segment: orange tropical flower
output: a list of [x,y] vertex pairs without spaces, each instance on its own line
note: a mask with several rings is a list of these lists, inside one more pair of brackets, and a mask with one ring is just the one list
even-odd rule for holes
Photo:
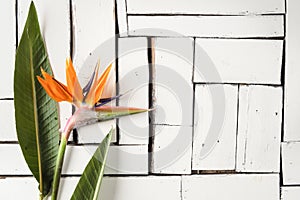
[[123,95],[120,95],[108,98],[101,98],[103,92],[110,72],[113,65],[108,66],[98,79],[99,65],[99,61],[96,66],[94,71],[87,85],[83,89],[80,85],[70,57],[66,61],[66,74],[67,86],[57,80],[52,76],[47,73],[41,68],[41,72],[43,77],[37,76],[38,80],[49,96],[53,99],[58,102],[65,101],[69,102],[76,106],[76,112],[69,118],[65,127],[63,131],[65,137],[68,138],[70,133],[74,128],[101,121],[109,120],[123,116],[149,111],[148,109],[133,108],[127,107],[120,107],[106,106],[106,104],[113,100],[120,98]]
[[98,80],[99,63],[98,63],[92,76],[86,87],[82,88],[79,83],[77,76],[70,58],[66,59],[66,74],[67,86],[57,80],[42,69],[41,70],[43,77],[37,76],[38,80],[45,90],[49,96],[53,99],[58,102],[65,101],[72,103],[78,108],[86,104],[89,108],[95,107],[94,106],[100,99],[102,94],[112,66],[107,67],[103,74],[102,74]]

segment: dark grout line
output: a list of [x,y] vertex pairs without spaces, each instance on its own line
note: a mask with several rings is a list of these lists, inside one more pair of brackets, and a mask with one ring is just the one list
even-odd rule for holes
[[18,31],[19,33],[18,28],[18,0],[16,0],[15,3],[15,21],[16,25],[15,23],[16,33],[16,42],[15,40],[16,44],[16,50],[18,46]]
[[[193,170],[193,159],[194,143],[194,138],[195,132],[194,134],[195,130],[194,126],[195,124],[195,113],[196,115],[195,110],[196,110],[195,108],[196,104],[195,99],[196,98],[195,95],[195,91],[196,85],[194,84],[192,84],[193,86],[193,95],[192,99],[193,97],[192,108],[192,139],[191,146],[192,150],[191,161],[191,170]],[[192,75],[192,81],[191,79],[192,83],[193,83],[194,78],[195,66],[195,62],[196,58],[195,60],[196,43],[196,39],[194,37],[193,40],[193,62],[192,60],[193,64]]]
[[279,36],[267,36],[261,37],[263,36],[251,37],[246,37],[248,36],[242,37],[225,37],[201,36],[194,36],[190,35],[184,36],[185,35],[180,36],[176,36],[158,35],[142,35],[144,34],[136,35],[130,35],[130,32],[135,32],[133,31],[128,31],[129,35],[125,37],[127,38],[128,36],[129,38],[133,37],[148,37],[165,38],[188,38],[205,39],[215,39],[238,40],[283,40],[285,37],[285,35]]
[[17,141],[0,141],[0,144],[19,144],[19,142]]
[[[118,41],[120,34],[118,23],[119,20],[117,12],[117,0],[115,0],[115,36],[115,69],[116,89],[116,94],[120,94],[119,83],[119,55],[118,51],[119,43],[119,39]],[[120,134],[119,123],[119,119],[116,119],[116,140],[115,144],[118,145],[120,144],[120,139],[121,135]],[[116,106],[119,106],[119,99],[116,99]]]
[[273,84],[257,83],[234,83],[224,82],[226,83],[218,82],[195,82],[192,84],[201,85],[229,85],[238,86],[236,85],[245,86],[266,86],[278,88],[283,87],[283,85],[281,84]]
[[13,98],[0,98],[0,101],[8,101],[9,100],[10,101],[15,99]]
[[[282,16],[286,14],[284,13],[249,13],[231,14],[203,14],[199,13],[199,14],[192,13],[188,14],[182,13],[127,13],[127,15],[130,16],[146,16],[153,17],[170,16],[170,17],[175,16],[190,17],[188,16],[199,17],[245,17],[262,16]],[[127,12],[127,8],[126,11]],[[126,5],[127,7],[127,4]]]
[[[286,40],[285,38],[283,45],[282,63],[281,74],[281,83],[283,87],[282,90],[283,90],[282,97],[282,109],[281,128],[281,143],[284,142],[284,136],[285,132],[284,131],[285,127],[284,123],[285,117],[285,83],[286,65]],[[280,169],[280,175],[279,186],[282,187],[284,183],[283,182],[283,166],[282,149],[282,145],[281,145],[280,146],[280,161],[279,165]],[[286,39],[286,34],[287,28],[286,30],[287,24],[287,18],[285,14],[284,19],[284,34]],[[287,14],[287,0],[284,1],[285,5],[285,11]],[[280,190],[280,197],[282,194],[282,190]]]
[[128,18],[128,5],[127,7],[128,3],[127,5],[127,0],[123,0],[125,1],[125,7],[126,11],[125,9],[126,15],[126,19],[127,31],[127,35],[129,31]]
[[[74,32],[74,28],[73,11],[73,4],[72,0],[69,0],[69,14],[70,30],[70,36],[69,34],[70,40],[70,56],[72,59],[73,60],[75,44]],[[78,142],[78,133],[77,129],[73,129],[72,135],[73,139],[73,141],[76,145]],[[74,113],[76,108],[73,105],[72,108],[72,114]]]
[[[147,38],[148,54],[149,74],[148,99],[149,109],[150,109],[154,108],[155,104],[155,85],[154,87],[155,81],[155,43],[154,38]],[[155,120],[155,111],[150,111],[149,114],[149,133],[148,152],[148,170],[150,174],[153,170],[153,156],[154,140],[155,130],[154,126]]]
[[236,144],[235,149],[235,171],[237,168],[237,159],[238,143],[238,136],[239,120],[239,105],[240,107],[239,102],[240,86],[241,85],[238,85],[237,100],[237,113],[236,128],[236,141],[234,142],[236,142],[235,146]]

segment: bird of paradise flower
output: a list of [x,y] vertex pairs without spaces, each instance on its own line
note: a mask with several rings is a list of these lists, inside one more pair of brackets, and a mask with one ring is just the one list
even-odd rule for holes
[[98,77],[100,63],[98,62],[86,86],[82,88],[78,80],[74,67],[70,58],[66,59],[66,75],[67,85],[63,84],[47,73],[41,68],[42,76],[44,77],[36,76],[39,82],[45,90],[48,95],[54,100],[58,102],[66,101],[72,104],[76,107],[76,111],[74,113],[68,120],[61,134],[61,140],[53,182],[52,199],[55,199],[57,195],[64,156],[64,154],[68,139],[72,130],[75,128],[102,120],[107,120],[117,118],[123,116],[149,111],[148,109],[124,107],[115,107],[105,105],[114,100],[119,98],[123,95],[120,95],[108,98],[101,98],[112,67],[112,65],[108,66],[99,78]]

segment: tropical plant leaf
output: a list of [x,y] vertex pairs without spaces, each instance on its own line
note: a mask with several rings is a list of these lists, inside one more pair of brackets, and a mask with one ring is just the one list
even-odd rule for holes
[[22,36],[17,50],[16,55],[14,78],[14,95],[15,113],[17,134],[19,143],[26,161],[31,171],[38,182],[40,191],[44,197],[49,192],[53,176],[58,149],[59,139],[59,131],[58,108],[57,103],[50,98],[35,77],[40,74],[40,67],[50,74],[53,74],[51,68],[43,39],[41,34],[36,10],[33,1],[30,6],[29,12]]
[[109,133],[100,144],[97,149],[93,156],[90,160],[83,173],[81,177],[71,198],[71,200],[97,200],[98,198],[99,193],[102,180],[104,172],[105,164],[109,147],[111,139],[112,134],[114,130],[115,129],[111,129]]

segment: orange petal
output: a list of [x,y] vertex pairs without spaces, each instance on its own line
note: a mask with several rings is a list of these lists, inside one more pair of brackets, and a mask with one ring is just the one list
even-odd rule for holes
[[[37,76],[37,78],[40,83],[45,90],[48,95],[53,99],[58,102],[65,101],[72,102],[72,97],[70,93],[68,91],[67,87],[61,83],[57,81],[53,78],[49,79],[50,78],[49,76],[47,80],[42,79],[41,77]],[[48,76],[47,74],[46,76]]]
[[97,85],[98,74],[100,65],[100,64],[99,60],[96,66],[95,70],[94,74],[95,73],[92,83],[91,87],[88,92],[85,99],[85,102],[87,105],[94,106],[95,102],[95,93]]
[[75,104],[77,101],[82,102],[83,98],[83,96],[82,89],[80,85],[75,71],[71,60],[69,57],[66,61],[66,75],[67,85],[69,90],[73,96]]
[[108,76],[112,67],[112,64],[110,64],[101,76],[99,80],[98,81],[97,86],[95,92],[95,97],[94,104],[98,102],[100,99],[102,95],[103,91],[105,87],[106,81],[107,83]]

